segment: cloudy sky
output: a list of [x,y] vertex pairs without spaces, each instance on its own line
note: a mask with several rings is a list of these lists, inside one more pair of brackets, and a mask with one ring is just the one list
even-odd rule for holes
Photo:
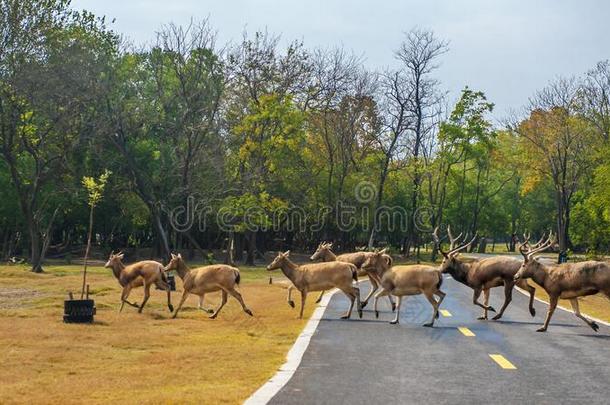
[[209,17],[222,42],[240,39],[243,30],[253,31],[267,28],[270,32],[281,34],[284,40],[302,39],[308,47],[330,47],[342,45],[365,57],[365,64],[374,69],[394,64],[392,52],[400,42],[404,32],[415,26],[432,29],[439,37],[450,41],[450,52],[443,56],[442,65],[437,75],[454,100],[464,86],[484,91],[497,106],[495,115],[499,120],[511,109],[520,109],[534,91],[560,75],[578,75],[590,69],[597,61],[610,58],[610,2],[605,0],[404,0],[383,1],[363,0],[131,0],[73,0],[72,6],[116,19],[113,27],[137,44],[152,42],[159,27],[168,22],[187,24],[192,19]]

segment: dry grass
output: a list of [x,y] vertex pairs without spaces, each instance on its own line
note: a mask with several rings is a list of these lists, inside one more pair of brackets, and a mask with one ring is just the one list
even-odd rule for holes
[[[306,321],[296,319],[297,313],[285,303],[285,290],[269,285],[267,272],[261,269],[242,269],[242,292],[246,303],[254,313],[254,317],[247,316],[232,297],[216,320],[209,320],[203,312],[196,310],[198,297],[191,296],[177,319],[170,319],[163,291],[154,291],[143,314],[137,314],[134,308],[126,307],[121,315],[117,313],[120,291],[118,284],[107,269],[93,267],[89,281],[97,308],[96,322],[91,325],[63,324],[63,301],[68,290],[76,291],[80,285],[80,268],[76,266],[49,266],[44,274],[33,274],[20,266],[0,267],[0,365],[0,403],[96,403],[117,401],[124,403],[240,403],[276,372]],[[216,293],[206,297],[206,306],[217,305],[220,296]],[[140,301],[143,293],[141,289],[132,292],[132,300]],[[312,313],[314,300],[310,299],[306,311],[307,318]],[[176,306],[181,291],[172,296]],[[181,290],[181,281],[177,279],[177,288]]]

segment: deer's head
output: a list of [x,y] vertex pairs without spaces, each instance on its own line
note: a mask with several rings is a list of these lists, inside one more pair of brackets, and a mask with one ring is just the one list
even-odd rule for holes
[[321,242],[318,247],[314,253],[310,258],[311,262],[319,259],[324,259],[331,251],[331,249],[333,245],[333,243],[331,243]]
[[267,266],[267,270],[271,271],[272,270],[279,269],[283,267],[289,259],[290,250],[285,252],[278,252],[278,254],[272,262],[272,263]]

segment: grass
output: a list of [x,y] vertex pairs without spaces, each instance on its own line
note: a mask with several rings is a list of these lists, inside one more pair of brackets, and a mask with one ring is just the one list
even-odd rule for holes
[[[165,292],[154,291],[142,315],[127,305],[122,314],[118,313],[120,290],[118,283],[107,269],[96,267],[90,269],[89,285],[97,307],[96,323],[89,325],[67,324],[62,323],[63,303],[69,290],[76,292],[80,286],[80,266],[47,266],[45,274],[35,274],[20,266],[0,267],[0,365],[0,403],[97,403],[117,401],[128,403],[240,403],[276,372],[306,321],[296,319],[298,313],[286,304],[285,291],[268,283],[269,273],[259,268],[243,268],[241,290],[246,303],[254,313],[254,317],[247,316],[231,296],[217,320],[209,320],[206,314],[196,309],[198,297],[190,296],[177,319],[172,319],[165,305]],[[218,305],[220,293],[206,295],[206,306]],[[141,301],[142,289],[132,291],[131,300]],[[315,306],[311,298],[306,308],[307,319]],[[178,290],[172,298],[176,306],[182,291]],[[181,290],[181,281],[177,279],[177,289]]]

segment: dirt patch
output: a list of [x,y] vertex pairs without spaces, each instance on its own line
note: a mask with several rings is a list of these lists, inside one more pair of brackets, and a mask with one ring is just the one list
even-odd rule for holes
[[35,298],[41,297],[44,295],[42,292],[30,289],[20,288],[10,288],[0,287],[0,309],[13,309],[27,307],[28,301],[29,301]]

